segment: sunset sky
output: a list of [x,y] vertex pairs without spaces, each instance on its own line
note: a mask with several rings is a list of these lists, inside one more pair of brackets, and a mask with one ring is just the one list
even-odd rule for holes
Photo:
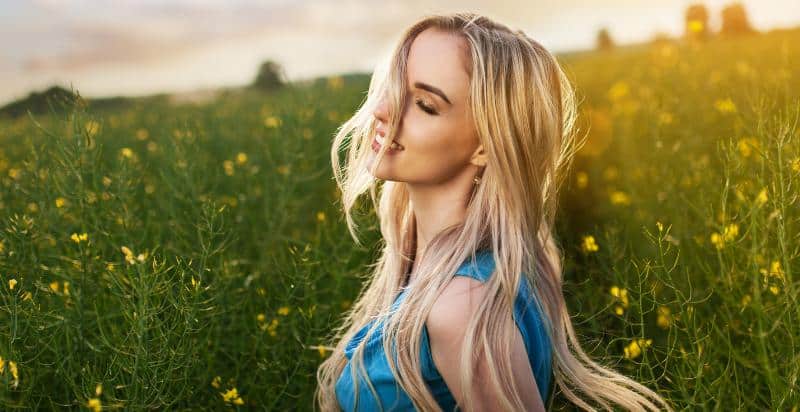
[[[597,29],[605,25],[618,43],[644,41],[658,31],[677,36],[682,30],[683,11],[692,1],[664,0],[637,1],[611,0],[508,1],[504,2],[395,0],[378,1],[274,0],[257,1],[243,0],[117,0],[113,1],[53,0],[7,0],[0,2],[0,104],[25,96],[32,90],[41,90],[53,84],[71,85],[86,96],[142,95],[160,92],[173,92],[220,86],[240,86],[251,82],[261,61],[271,59],[281,62],[291,80],[352,71],[371,71],[380,56],[385,54],[404,28],[425,13],[469,10],[481,13],[524,31],[554,52],[592,47]],[[753,26],[759,30],[800,25],[800,0],[754,0],[744,2]],[[715,31],[719,26],[719,10],[729,1],[705,1],[711,15],[710,26]]]

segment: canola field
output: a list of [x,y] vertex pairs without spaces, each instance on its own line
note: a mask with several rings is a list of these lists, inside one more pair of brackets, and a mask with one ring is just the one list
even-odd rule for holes
[[[380,235],[366,196],[358,217],[364,247],[355,247],[339,212],[338,194],[330,170],[330,143],[335,130],[363,100],[370,78],[363,76],[336,76],[270,93],[227,93],[205,103],[172,104],[166,99],[142,99],[124,107],[103,107],[84,102],[48,113],[0,120],[0,409],[224,410],[228,409],[311,410],[317,364],[329,354],[328,334],[357,295],[369,265],[380,250]],[[559,56],[578,93],[581,112],[580,126],[587,138],[563,187],[556,235],[565,254],[564,291],[576,327],[589,355],[658,391],[680,410],[797,410],[800,403],[800,314],[798,273],[800,249],[800,31],[699,42],[660,43]],[[551,410],[573,410],[555,394]]]

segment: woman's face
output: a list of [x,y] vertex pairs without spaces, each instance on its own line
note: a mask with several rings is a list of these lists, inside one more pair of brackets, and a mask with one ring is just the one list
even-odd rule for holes
[[[407,82],[408,94],[395,140],[403,148],[385,152],[374,174],[379,179],[419,184],[442,184],[467,173],[474,175],[475,168],[469,165],[476,160],[473,155],[480,146],[466,102],[468,94],[469,76],[465,69],[464,52],[466,45],[463,39],[453,34],[429,28],[420,33],[412,43],[409,51],[407,71]],[[377,135],[386,136],[390,109],[385,96],[375,111]],[[377,157],[376,148],[379,144],[373,137],[372,148],[367,167],[370,172]]]

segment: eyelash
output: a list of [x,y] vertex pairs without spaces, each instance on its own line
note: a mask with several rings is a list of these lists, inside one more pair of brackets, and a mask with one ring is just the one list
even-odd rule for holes
[[432,108],[428,107],[423,104],[421,99],[415,99],[415,101],[420,108],[427,113],[433,115],[437,114],[436,113]]

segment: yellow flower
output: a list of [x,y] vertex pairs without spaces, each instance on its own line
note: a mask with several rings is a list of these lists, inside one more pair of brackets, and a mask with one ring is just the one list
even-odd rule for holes
[[658,309],[657,325],[664,329],[668,329],[671,323],[671,313],[670,309],[666,306],[660,306]]
[[316,215],[317,220],[320,222],[324,222],[326,218],[326,217],[325,213],[320,211]]
[[747,294],[743,296],[741,300],[741,305],[743,308],[747,306],[751,300],[751,296],[748,294]]
[[98,122],[93,120],[89,120],[91,121],[86,122],[84,126],[86,133],[90,136],[88,137],[93,137],[96,135],[100,128],[100,126]]
[[134,154],[131,148],[125,147],[120,150],[120,154],[125,158],[131,159],[134,155]]
[[752,153],[753,150],[758,150],[760,145],[756,139],[751,137],[746,137],[748,138],[743,138],[739,140],[737,146],[740,153],[743,157],[749,157]]
[[287,306],[283,306],[278,309],[278,314],[283,315],[288,315],[290,311],[290,308]]
[[657,220],[656,225],[659,231],[659,233],[663,231],[663,225],[659,220],[658,222]]
[[212,380],[211,385],[216,388],[219,388],[221,383],[221,377],[219,376],[217,376]]
[[248,158],[246,154],[247,153],[239,152],[236,157],[236,162],[237,164],[242,165],[246,163],[248,159]]
[[722,237],[719,233],[715,232],[713,234],[712,232],[710,239],[712,244],[714,244],[717,248],[718,249],[722,249],[724,246],[724,240],[723,242]]
[[102,183],[105,187],[109,187],[111,185],[112,181],[109,177],[105,176],[102,179]]
[[62,283],[64,296],[65,295],[69,295],[69,284],[71,284],[67,281],[63,281]]
[[320,345],[317,347],[320,357],[325,357],[326,355],[326,349],[324,346]]
[[279,127],[282,123],[281,119],[277,117],[273,116],[269,116],[264,119],[264,123],[266,127],[271,128],[275,128]]
[[703,31],[704,27],[703,21],[695,19],[693,19],[688,21],[687,26],[688,26],[688,30],[694,33],[697,33]]
[[629,303],[627,295],[627,290],[624,288],[620,288],[617,286],[612,286],[610,289],[610,294],[616,298],[614,299],[622,305],[615,305],[614,311],[617,315],[621,315],[624,313],[624,309],[628,307]]
[[791,161],[791,166],[792,170],[796,172],[800,172],[800,157],[797,157]]
[[[16,388],[19,382],[19,377],[17,365],[15,361],[8,360],[7,363],[9,368],[9,372],[11,373],[14,380],[13,387]],[[0,355],[0,373],[4,372],[6,361]]]
[[149,136],[149,131],[143,128],[139,128],[136,132],[136,138],[141,141],[147,140]]
[[759,271],[765,279],[769,277],[774,277],[785,281],[785,274],[782,269],[780,261],[775,260],[771,262],[769,270],[765,268],[760,269]]
[[578,188],[582,189],[588,186],[588,174],[585,172],[581,172],[576,173],[576,181]]
[[289,166],[287,165],[282,165],[277,168],[278,173],[282,174],[283,175],[288,175],[290,171]]
[[771,262],[769,269],[763,268],[759,270],[763,277],[763,286],[768,288],[772,294],[777,295],[781,288],[777,285],[770,285],[770,278],[775,278],[779,280],[782,285],[786,281],[784,272],[782,269],[780,261],[775,260]]
[[628,95],[629,93],[629,87],[627,83],[623,81],[616,81],[609,90],[607,94],[608,98],[612,101],[616,101]]
[[125,246],[121,246],[121,252],[125,255],[125,259],[128,264],[134,264],[144,262],[148,255],[148,252],[141,253],[136,257],[131,250]]
[[269,334],[272,336],[276,336],[276,330],[279,323],[278,319],[272,319],[272,320],[269,325],[262,325],[259,327],[263,330],[268,330]]
[[239,395],[237,389],[233,388],[224,393],[219,393],[223,396],[223,400],[227,403],[232,403],[240,405],[243,404],[243,401]]
[[611,203],[615,205],[630,205],[630,198],[625,192],[619,191],[615,191],[611,193],[610,198]]
[[736,107],[734,103],[729,97],[725,99],[717,99],[714,104],[716,109],[721,113],[733,113],[737,111]]
[[773,261],[771,262],[770,271],[770,275],[777,277],[783,280],[785,280],[785,275],[782,269],[780,261]]
[[763,188],[758,194],[755,199],[755,203],[759,206],[760,206],[764,204],[768,201],[767,188]]
[[12,291],[17,283],[18,283],[16,279],[10,279],[8,282],[10,291],[11,289]]
[[732,223],[724,227],[723,236],[724,241],[730,241],[735,240],[739,233],[739,229],[738,224]]
[[32,299],[32,293],[29,291],[28,291],[23,294],[23,301],[28,301]]
[[225,160],[223,163],[224,170],[226,175],[230,176],[234,175],[234,164],[233,162],[229,160]]
[[599,249],[597,243],[596,245],[595,240],[593,236],[589,235],[589,236],[583,236],[582,250],[587,253],[591,252],[595,252]]
[[58,293],[60,288],[58,281],[54,281],[49,284],[50,289],[54,292]]
[[9,370],[14,378],[14,382],[12,386],[16,388],[19,382],[19,376],[18,372],[17,363],[14,361],[9,360],[8,362]]
[[627,359],[633,359],[639,356],[642,352],[642,350],[650,346],[652,342],[652,339],[647,339],[637,338],[632,341],[628,346],[624,348],[624,357]]
[[56,197],[55,204],[57,208],[59,208],[63,207],[66,203],[66,200],[62,197],[58,197],[57,199]]
[[259,313],[257,316],[257,321],[260,322],[264,322],[265,320],[265,314],[263,313]]
[[715,245],[718,250],[724,248],[726,243],[735,240],[739,232],[737,224],[733,223],[725,226],[722,234],[716,232],[712,233],[710,240]]
[[101,400],[97,398],[92,398],[88,400],[87,405],[88,408],[95,412],[98,412],[102,410],[102,407]]
[[74,242],[79,243],[82,241],[84,241],[88,240],[88,234],[86,233],[79,234],[75,233],[73,233],[70,238],[74,241]]

